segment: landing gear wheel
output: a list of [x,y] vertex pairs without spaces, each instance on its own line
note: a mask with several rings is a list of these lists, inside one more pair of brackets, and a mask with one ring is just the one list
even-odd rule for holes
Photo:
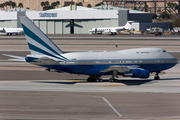
[[87,82],[92,82],[92,79],[89,77],[87,80]]
[[103,82],[103,79],[101,78],[100,77],[99,82]]
[[110,78],[109,81],[110,82],[117,82],[119,80],[117,79]]
[[160,77],[159,76],[155,76],[154,79],[155,80],[160,80]]
[[113,79],[111,78],[110,77],[109,82],[113,82]]
[[159,73],[161,72],[156,72],[154,79],[155,80],[160,80]]
[[103,79],[98,76],[94,75],[91,76],[90,75],[87,79],[87,82],[103,82]]
[[112,76],[109,80],[109,82],[117,82],[119,80],[114,78],[117,77],[118,78],[117,74],[118,76],[118,72],[115,70],[114,69],[111,73]]
[[96,82],[100,82],[100,80],[98,79],[95,80]]
[[115,82],[119,81],[117,80],[119,79],[114,79]]

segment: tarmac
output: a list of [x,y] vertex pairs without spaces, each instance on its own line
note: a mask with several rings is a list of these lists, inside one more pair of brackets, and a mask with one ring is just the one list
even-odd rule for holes
[[[93,82],[87,83],[86,79],[89,76],[83,75],[77,75],[65,73],[47,72],[44,68],[36,66],[23,62],[16,62],[9,60],[10,58],[1,54],[8,54],[20,56],[24,56],[30,53],[24,36],[0,36],[0,119],[49,119],[72,120],[116,120],[120,119],[125,120],[180,120],[180,70],[180,64],[178,64],[174,67],[168,70],[164,71],[160,74],[161,80],[153,80],[154,74],[151,75],[149,79],[126,78],[120,77],[117,82],[112,83],[108,82],[109,76],[103,76],[104,82],[97,83]],[[151,35],[137,35],[123,36],[119,35],[115,36],[107,35],[99,36],[96,40],[96,36],[84,35],[48,35],[60,48],[66,52],[75,51],[87,51],[91,50],[95,51],[106,50],[120,50],[125,48],[148,47],[161,47],[180,60],[180,46],[179,48],[180,38],[176,35],[165,35],[156,37]],[[73,40],[69,37],[75,37],[81,40],[75,39]],[[151,36],[153,40],[148,40]],[[90,37],[87,40],[86,37]]]

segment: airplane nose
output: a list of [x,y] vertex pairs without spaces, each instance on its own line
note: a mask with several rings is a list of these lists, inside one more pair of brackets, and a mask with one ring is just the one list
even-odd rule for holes
[[172,62],[172,66],[176,66],[174,65],[178,64],[178,59],[174,57],[173,56]]
[[178,63],[178,59],[174,57],[175,58],[175,62]]
[[169,59],[170,57],[172,62],[173,60],[173,63],[177,63],[176,64],[178,63],[178,59],[172,55],[168,53],[169,54],[167,54]]

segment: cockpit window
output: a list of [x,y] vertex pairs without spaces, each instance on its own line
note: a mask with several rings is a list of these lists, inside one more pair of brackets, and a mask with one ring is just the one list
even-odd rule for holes
[[164,49],[163,52],[166,52]]

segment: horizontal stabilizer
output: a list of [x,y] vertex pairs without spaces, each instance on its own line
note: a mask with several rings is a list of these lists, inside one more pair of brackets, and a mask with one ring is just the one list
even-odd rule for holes
[[25,57],[18,56],[5,54],[2,54],[2,55],[14,58],[17,58],[15,59],[10,59],[8,60],[18,61],[25,62]]

